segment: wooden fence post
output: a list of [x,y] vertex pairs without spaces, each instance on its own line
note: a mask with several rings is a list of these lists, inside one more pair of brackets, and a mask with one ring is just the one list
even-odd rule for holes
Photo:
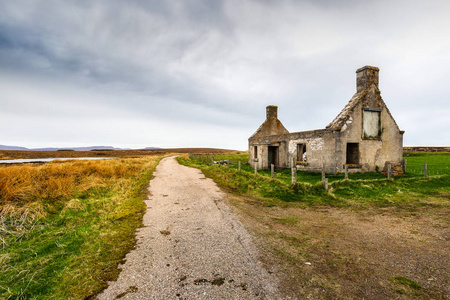
[[241,169],[241,162],[239,159],[238,164],[238,173],[240,173]]
[[425,177],[429,176],[427,174],[427,163],[424,163],[424,177]]
[[403,159],[402,164],[404,174],[405,172],[406,174],[407,160],[406,159]]
[[348,165],[345,165],[345,180],[348,180]]
[[215,156],[211,155],[211,165],[214,165],[214,157]]
[[322,183],[325,179],[325,173],[324,166],[322,163],[322,173],[321,171],[322,175]]
[[274,176],[274,164],[271,164],[271,178],[275,177]]
[[297,180],[296,178],[297,172],[297,171],[296,167],[292,167],[291,171],[292,173],[292,184],[295,184]]
[[390,179],[391,177],[391,169],[392,167],[391,163],[388,163],[387,170],[387,178]]
[[328,191],[328,178],[325,178],[323,182],[325,190]]
[[257,165],[255,162],[254,167],[254,174],[257,175]]

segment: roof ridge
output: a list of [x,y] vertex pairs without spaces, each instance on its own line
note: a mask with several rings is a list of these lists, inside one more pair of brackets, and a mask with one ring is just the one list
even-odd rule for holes
[[350,116],[350,114],[353,109],[361,100],[367,93],[367,91],[364,91],[360,92],[356,92],[352,97],[350,100],[337,116],[336,116],[334,120],[326,126],[326,129],[329,129],[338,130],[343,126]]

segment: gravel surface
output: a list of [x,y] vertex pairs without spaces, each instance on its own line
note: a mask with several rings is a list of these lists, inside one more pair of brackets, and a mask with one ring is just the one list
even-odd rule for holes
[[149,188],[151,195],[146,202],[148,208],[144,218],[144,227],[139,229],[137,247],[127,255],[125,264],[120,267],[122,271],[116,282],[110,282],[110,286],[97,298],[102,299],[280,299],[277,288],[277,280],[274,274],[269,274],[258,259],[258,254],[249,234],[224,202],[226,196],[211,179],[207,179],[200,170],[179,165],[174,157],[163,159],[157,168]]

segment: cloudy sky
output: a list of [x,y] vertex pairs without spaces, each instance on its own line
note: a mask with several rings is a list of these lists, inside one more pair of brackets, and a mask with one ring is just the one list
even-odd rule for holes
[[270,104],[279,106],[279,118],[290,132],[324,128],[340,111],[356,91],[356,69],[366,65],[380,67],[380,93],[401,129],[405,130],[404,145],[450,146],[450,0],[428,0],[387,1],[333,0],[304,1],[284,0],[181,0],[177,1],[145,0],[81,0],[74,1],[46,0],[0,1],[0,144],[29,147],[109,145],[117,147],[211,147],[246,150],[248,138],[265,119],[265,107]]

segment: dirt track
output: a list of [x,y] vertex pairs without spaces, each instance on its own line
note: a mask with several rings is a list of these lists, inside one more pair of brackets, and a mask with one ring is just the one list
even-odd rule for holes
[[258,260],[257,253],[250,236],[243,227],[236,216],[231,213],[224,202],[225,196],[211,179],[207,179],[199,170],[178,165],[174,157],[163,159],[154,174],[155,178],[151,181],[149,190],[151,195],[147,203],[148,208],[144,218],[144,228],[139,229],[137,248],[127,255],[121,274],[116,282],[111,282],[109,288],[97,297],[101,299],[272,299],[278,299],[276,279],[266,271]]

